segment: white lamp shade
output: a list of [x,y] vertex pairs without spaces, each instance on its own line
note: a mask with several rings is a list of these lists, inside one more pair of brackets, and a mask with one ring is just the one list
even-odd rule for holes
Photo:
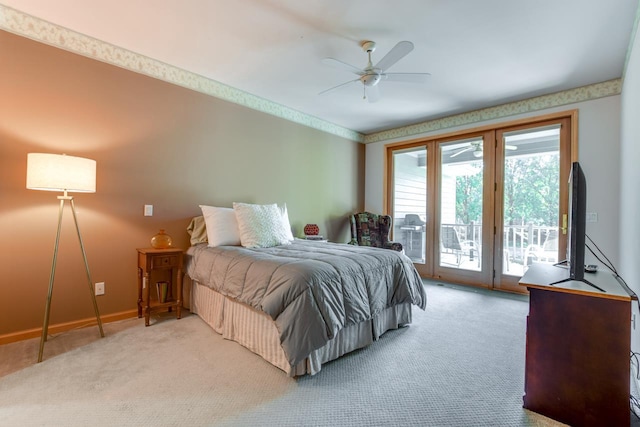
[[27,160],[27,180],[26,185],[27,189],[51,191],[86,192],[96,192],[96,161],[90,159],[65,155],[40,153],[29,153]]

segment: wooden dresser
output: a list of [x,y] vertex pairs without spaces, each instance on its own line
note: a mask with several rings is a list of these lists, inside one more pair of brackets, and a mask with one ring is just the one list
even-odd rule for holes
[[543,264],[534,264],[520,280],[520,285],[527,287],[530,293],[530,308],[527,321],[525,384],[524,407],[572,426],[629,426],[630,420],[629,398],[630,380],[631,296],[611,273],[600,271],[594,274],[585,274],[585,278],[607,292],[601,292],[582,282],[570,281],[551,286],[549,285],[568,276],[568,271],[564,268]]

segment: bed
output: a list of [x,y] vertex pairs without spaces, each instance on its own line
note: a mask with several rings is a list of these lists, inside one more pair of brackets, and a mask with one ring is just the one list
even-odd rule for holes
[[[211,245],[206,242],[197,243],[192,237],[192,245],[186,252],[186,272],[192,283],[190,309],[225,338],[235,341],[257,354],[292,377],[319,373],[323,364],[354,350],[370,345],[385,332],[411,323],[412,304],[425,310],[426,296],[422,282],[410,259],[402,253],[390,250],[324,242],[315,242],[295,239],[284,244],[267,247],[244,247],[240,245]],[[193,233],[194,219],[189,227]]]

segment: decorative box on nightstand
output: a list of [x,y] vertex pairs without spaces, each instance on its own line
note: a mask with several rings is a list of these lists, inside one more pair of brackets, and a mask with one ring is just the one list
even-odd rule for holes
[[302,238],[295,238],[295,240],[303,241],[318,242],[324,242],[324,243],[328,242],[328,240],[323,238],[324,237],[320,236],[315,235],[313,236],[306,236]]
[[[181,319],[182,297],[182,282],[183,250],[178,248],[159,249],[151,248],[138,248],[138,318],[142,317],[143,311],[145,318],[145,326],[149,326],[150,314],[154,311],[166,310],[171,311],[175,306],[177,319]],[[150,279],[154,271],[157,276],[164,272],[165,279],[168,275],[169,280],[158,281],[160,284],[167,283],[166,296],[162,295],[159,289],[155,291],[158,295],[157,299],[153,299],[151,290]],[[175,295],[173,292],[173,285],[175,282]]]

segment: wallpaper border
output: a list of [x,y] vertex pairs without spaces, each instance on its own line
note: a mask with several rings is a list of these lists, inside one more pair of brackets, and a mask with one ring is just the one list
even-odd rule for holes
[[486,121],[550,108],[610,96],[621,94],[622,79],[615,79],[568,90],[518,101],[459,114],[380,132],[366,135],[363,143],[370,143],[412,136],[434,131]]
[[0,29],[78,54],[174,84],[275,116],[280,118],[354,141],[362,142],[364,137],[362,134],[254,95],[197,74],[96,39],[0,4]]
[[370,143],[412,136],[433,131],[526,113],[593,99],[621,94],[622,79],[616,79],[564,91],[445,117],[365,135],[240,90],[208,78],[96,39],[60,26],[0,4],[0,29],[97,60],[174,84],[230,102],[347,139],[363,143]]

